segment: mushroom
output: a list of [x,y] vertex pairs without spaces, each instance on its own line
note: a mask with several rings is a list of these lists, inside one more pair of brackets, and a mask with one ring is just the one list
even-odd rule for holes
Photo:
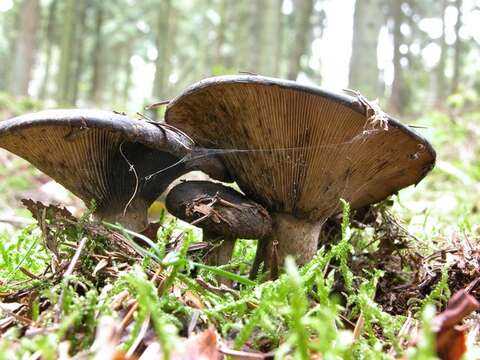
[[[58,182],[84,201],[88,206],[93,199],[96,203],[95,214],[97,218],[112,222],[119,222],[133,230],[139,231],[147,227],[147,208],[167,187],[177,177],[193,169],[200,168],[219,178],[225,177],[223,166],[214,158],[194,160],[195,148],[190,138],[170,127],[153,122],[134,120],[114,112],[74,109],[76,110],[53,110],[24,115],[0,122],[0,146],[28,161]],[[192,157],[192,161],[185,160]]]
[[347,200],[353,210],[381,201],[405,187],[419,182],[434,167],[435,153],[429,142],[406,126],[381,111],[376,104],[370,102],[356,92],[338,94],[312,86],[301,85],[295,82],[259,76],[237,75],[208,78],[191,86],[168,104],[164,121],[190,136],[199,145],[223,152],[222,160],[233,178],[247,197],[263,205],[271,214],[274,226],[263,256],[267,270],[277,263],[282,264],[286,255],[293,255],[300,265],[309,261],[317,251],[319,232],[326,219],[340,210],[340,198]]
[[271,219],[267,211],[260,205],[247,198],[233,189],[220,184],[207,181],[187,181],[177,185],[170,190],[166,198],[166,207],[171,214],[183,220],[193,224],[203,229],[203,241],[216,245],[208,254],[207,261],[210,265],[222,265],[228,263],[232,255],[236,239],[263,239],[270,235],[272,227]]

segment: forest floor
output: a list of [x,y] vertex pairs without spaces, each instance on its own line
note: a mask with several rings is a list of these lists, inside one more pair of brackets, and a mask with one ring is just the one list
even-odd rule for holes
[[[480,174],[478,163],[480,112],[451,114],[433,113],[420,117],[414,124],[426,127],[419,130],[433,143],[438,155],[437,167],[415,188],[410,188],[363,214],[350,212],[346,203],[343,213],[326,224],[324,234],[330,240],[309,264],[299,269],[292,260],[287,261],[284,274],[276,281],[248,280],[248,272],[254,258],[255,242],[239,240],[230,264],[220,267],[206,266],[203,262],[206,244],[202,243],[200,233],[160,211],[157,224],[153,224],[141,235],[111,224],[96,224],[88,220],[88,211],[83,215],[46,203],[59,201],[46,197],[44,202],[21,201],[47,181],[44,176],[11,155],[1,153],[0,182],[2,231],[0,235],[0,359],[169,359],[218,359],[228,355],[233,359],[358,359],[458,359],[466,351],[465,359],[480,358],[478,304],[475,299],[480,299],[480,240],[479,236]],[[230,280],[231,286],[218,283],[220,276]],[[78,203],[70,198],[71,209]]]

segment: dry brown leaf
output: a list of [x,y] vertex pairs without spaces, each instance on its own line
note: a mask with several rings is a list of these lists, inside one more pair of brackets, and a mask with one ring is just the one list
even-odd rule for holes
[[218,360],[223,359],[223,355],[219,352],[219,348],[217,338],[217,333],[213,327],[208,327],[210,328],[198,334],[191,336],[182,343],[180,345],[178,349],[171,355],[171,360]]
[[436,348],[438,357],[443,360],[460,360],[467,349],[466,344],[466,329],[459,326],[463,319],[472,312],[479,309],[480,305],[475,298],[462,289],[453,295],[449,301],[446,309],[434,318],[434,326],[436,329]]

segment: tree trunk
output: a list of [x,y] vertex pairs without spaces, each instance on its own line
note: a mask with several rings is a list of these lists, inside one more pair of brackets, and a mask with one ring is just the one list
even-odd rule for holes
[[284,36],[283,32],[284,24],[284,18],[282,8],[283,1],[276,1],[276,7],[274,16],[276,16],[275,27],[274,31],[276,36],[276,41],[274,54],[275,54],[274,58],[274,62],[273,75],[276,77],[281,77],[282,66],[281,68],[283,56],[282,57],[283,51],[283,40]]
[[368,98],[374,98],[378,96],[379,88],[379,73],[377,59],[377,54],[378,38],[381,27],[385,19],[382,15],[383,0],[357,0],[355,4],[352,46],[352,52],[349,69],[349,88],[359,90]]
[[256,1],[251,5],[250,10],[251,13],[250,16],[252,20],[250,34],[256,34],[250,38],[251,42],[250,53],[250,58],[251,60],[249,68],[252,72],[262,74],[261,64],[265,43],[264,21],[265,15],[265,5],[268,0],[263,1]]
[[403,39],[401,31],[401,26],[403,19],[403,13],[401,7],[403,1],[397,0],[392,3],[393,31],[393,45],[394,49],[393,58],[394,75],[391,92],[390,101],[390,112],[397,114],[402,114],[405,106],[403,71],[401,65],[401,57],[400,48]]
[[56,16],[56,12],[58,4],[58,0],[54,0],[49,4],[48,15],[48,20],[46,32],[45,50],[46,56],[45,71],[40,90],[39,97],[43,100],[47,99],[50,80],[52,57],[52,51],[54,44],[55,36]]
[[441,50],[439,60],[435,70],[435,77],[436,81],[435,88],[435,107],[439,108],[443,106],[446,94],[446,79],[445,72],[447,52],[448,49],[446,41],[446,32],[445,11],[448,4],[448,0],[442,0],[441,6],[442,28],[442,32],[441,36],[439,40]]
[[167,73],[169,72],[170,58],[170,50],[169,46],[171,34],[170,34],[172,18],[172,7],[171,0],[165,0],[162,5],[158,13],[157,22],[156,42],[157,56],[155,64],[156,69],[155,74],[153,92],[153,96],[158,100],[165,100],[166,94],[168,93],[167,88]]
[[455,93],[459,90],[459,86],[461,74],[461,70],[463,65],[463,43],[460,37],[460,31],[462,24],[462,0],[455,0],[455,7],[457,10],[457,17],[455,25],[455,31],[456,39],[454,45],[453,73],[451,88],[451,93]]
[[70,90],[71,96],[70,103],[74,105],[76,104],[78,98],[79,88],[81,81],[82,74],[84,69],[84,38],[85,34],[88,3],[87,1],[81,1],[78,5],[78,15],[79,19],[76,40],[78,46],[76,50],[76,64],[74,78],[70,85]]
[[102,83],[104,80],[103,58],[102,60],[104,45],[103,26],[105,14],[105,11],[102,4],[98,4],[96,9],[95,22],[95,26],[94,45],[92,57],[92,64],[93,70],[89,95],[90,100],[96,104],[102,103],[103,89]]
[[240,71],[255,71],[250,68],[249,57],[250,48],[249,43],[250,26],[252,19],[249,9],[252,4],[246,1],[235,1],[235,28],[233,36],[235,47],[232,64]]
[[129,94],[131,83],[132,67],[130,63],[131,55],[132,57],[131,50],[132,52],[131,47],[134,47],[130,44],[131,45],[126,47],[126,56],[124,60],[124,66],[123,64],[125,76],[122,93],[123,103],[126,104],[129,102],[130,94]]
[[307,49],[311,31],[311,17],[313,9],[313,0],[297,0],[294,2],[295,6],[295,40],[292,52],[289,59],[288,71],[287,78],[295,81],[301,69],[301,61],[302,55],[304,55]]
[[216,65],[221,64],[223,65],[224,61],[223,52],[223,47],[225,42],[226,28],[226,23],[227,21],[226,17],[227,11],[227,7],[226,0],[220,0],[219,9],[220,23],[216,32],[217,34],[216,44],[215,63]]
[[18,29],[18,39],[16,43],[13,63],[12,76],[10,80],[10,89],[12,94],[16,96],[28,96],[28,89],[32,74],[34,64],[36,45],[36,36],[40,22],[40,5],[39,0],[23,0],[20,9]]
[[75,58],[74,56],[75,52],[75,26],[76,4],[75,0],[67,0],[64,4],[65,7],[64,12],[64,22],[62,30],[63,32],[60,59],[60,63],[57,92],[58,92],[57,102],[62,106],[66,106],[71,104],[72,95],[71,88],[72,90],[71,84],[73,80],[73,66]]

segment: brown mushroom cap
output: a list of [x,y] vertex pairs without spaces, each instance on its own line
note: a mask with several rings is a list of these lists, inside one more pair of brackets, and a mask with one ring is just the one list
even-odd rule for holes
[[426,140],[398,121],[388,116],[386,124],[375,118],[368,119],[371,110],[357,97],[329,92],[316,87],[301,85],[295,82],[257,76],[239,75],[209,78],[192,85],[168,105],[165,117],[167,123],[176,127],[190,136],[200,145],[210,148],[226,149],[223,160],[230,173],[247,196],[262,204],[270,211],[284,213],[314,221],[324,219],[339,210],[339,198],[343,198],[350,202],[352,208],[359,208],[382,200],[406,186],[418,183],[433,167],[435,160],[435,152]]
[[[0,122],[0,146],[28,161],[71,191],[88,205],[93,198],[97,204],[96,214],[109,221],[118,221],[136,230],[140,230],[147,225],[147,208],[166,188],[175,178],[188,171],[187,166],[183,163],[173,166],[181,158],[190,152],[193,144],[186,136],[154,123],[135,120],[112,112],[92,110],[51,110],[22,116]],[[149,175],[163,169],[167,169],[149,180]]]
[[268,213],[264,208],[233,189],[220,184],[207,181],[187,181],[179,184],[170,190],[166,198],[166,207],[171,214],[190,223],[198,221],[195,225],[201,228],[210,234],[220,235],[224,238],[229,239],[241,238],[246,239],[262,239],[270,235],[272,227],[271,219]]

